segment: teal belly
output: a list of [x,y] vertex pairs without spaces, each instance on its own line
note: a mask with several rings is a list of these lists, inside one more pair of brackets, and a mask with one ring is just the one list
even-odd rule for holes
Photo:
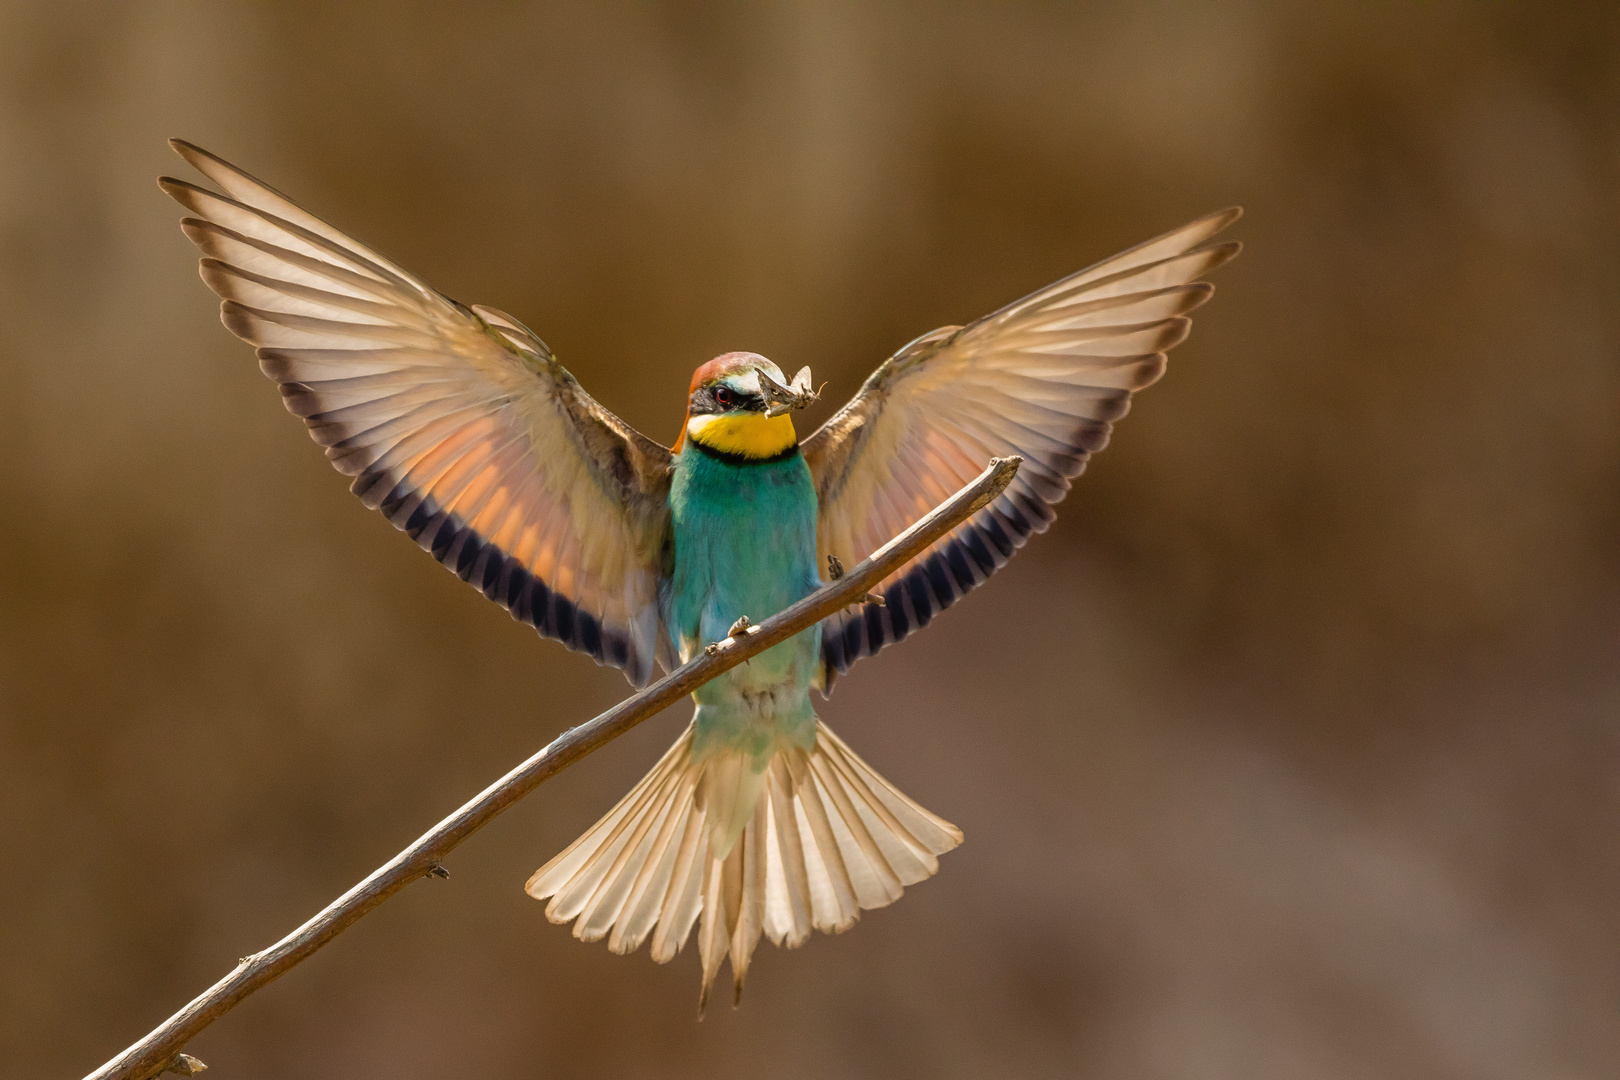
[[[816,559],[816,496],[808,468],[800,455],[767,464],[736,464],[715,458],[689,443],[677,460],[670,498],[673,523],[673,565],[662,597],[666,625],[683,662],[711,641],[722,640],[740,615],[758,623],[814,591],[821,584]],[[814,715],[807,695],[820,658],[820,626],[814,627],[756,656],[698,690],[694,754],[721,747],[764,754],[783,736],[807,746],[814,738]]]

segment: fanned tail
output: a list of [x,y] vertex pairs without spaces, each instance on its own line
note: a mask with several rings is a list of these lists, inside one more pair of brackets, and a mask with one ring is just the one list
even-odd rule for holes
[[[660,964],[674,958],[698,922],[703,977],[700,1011],[724,960],[729,956],[734,978],[734,1001],[739,1001],[749,961],[762,933],[776,945],[800,946],[814,930],[839,933],[854,924],[861,910],[885,906],[938,869],[938,856],[961,843],[961,831],[904,796],[818,720],[814,748],[782,744],[759,773],[743,754],[709,754],[694,762],[691,726],[640,783],[592,828],[533,875],[525,890],[537,899],[551,898],[545,913],[555,923],[575,922],[574,936],[589,942],[605,937],[614,953],[631,953],[651,936],[651,956]],[[739,835],[727,821],[748,813]]]

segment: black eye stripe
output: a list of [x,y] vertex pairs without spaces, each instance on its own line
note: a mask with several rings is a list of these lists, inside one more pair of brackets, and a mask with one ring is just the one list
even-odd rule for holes
[[761,395],[750,394],[722,384],[716,384],[705,387],[693,395],[692,404],[695,413],[708,413],[738,411],[766,411],[766,402]]

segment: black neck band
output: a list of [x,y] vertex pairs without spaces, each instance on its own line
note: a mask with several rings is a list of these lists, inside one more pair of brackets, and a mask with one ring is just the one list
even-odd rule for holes
[[767,457],[754,457],[722,451],[706,445],[697,439],[689,436],[688,441],[705,455],[716,460],[735,466],[769,465],[786,461],[800,453],[800,444],[796,441],[777,454]]

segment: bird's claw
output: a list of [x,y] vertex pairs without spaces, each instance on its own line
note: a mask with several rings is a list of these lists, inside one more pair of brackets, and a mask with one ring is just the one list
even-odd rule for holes
[[739,616],[728,630],[726,639],[709,643],[704,648],[705,655],[712,657],[716,656],[734,640],[745,637],[759,630],[747,616]]
[[[829,553],[826,558],[828,577],[829,581],[837,581],[844,577],[846,572],[841,560],[834,554]],[[887,606],[884,598],[878,594],[867,591],[857,603]]]

